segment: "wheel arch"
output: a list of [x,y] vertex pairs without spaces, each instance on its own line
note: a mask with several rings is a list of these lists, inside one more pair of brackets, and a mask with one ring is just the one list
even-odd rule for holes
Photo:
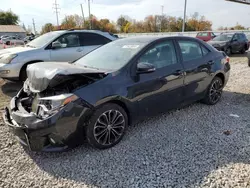
[[222,79],[223,85],[225,84],[225,75],[222,73],[220,72],[216,74],[215,77],[220,77],[218,78]]
[[29,61],[22,65],[22,66],[19,72],[19,79],[20,79],[22,71],[23,71],[23,69],[27,68],[28,65],[31,64],[39,62],[45,62],[42,60],[31,60],[33,61]]
[[108,101],[102,104],[103,105],[110,103],[116,104],[117,105],[123,108],[127,115],[128,119],[128,123],[130,124],[132,122],[131,117],[131,115],[128,107],[125,102],[124,102],[120,100],[114,99],[109,101]]

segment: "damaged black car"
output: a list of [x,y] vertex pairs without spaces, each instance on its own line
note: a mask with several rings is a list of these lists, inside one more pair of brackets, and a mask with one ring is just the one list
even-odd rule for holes
[[121,39],[105,45],[93,51],[72,63],[56,63],[46,62],[27,65],[27,79],[22,88],[5,109],[4,118],[5,122],[21,144],[33,151],[63,151],[82,144],[85,140],[95,148],[104,149],[114,146],[121,140],[125,133],[127,126],[136,120],[140,120],[150,116],[200,100],[209,105],[214,105],[220,100],[223,88],[228,81],[230,68],[229,59],[224,53],[216,50],[209,45],[197,39],[186,37],[138,37]]

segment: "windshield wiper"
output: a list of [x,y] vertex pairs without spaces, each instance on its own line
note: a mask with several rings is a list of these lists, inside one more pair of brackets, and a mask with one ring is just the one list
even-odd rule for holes
[[98,70],[100,69],[95,67],[89,66],[83,65],[85,66],[82,67],[89,68]]

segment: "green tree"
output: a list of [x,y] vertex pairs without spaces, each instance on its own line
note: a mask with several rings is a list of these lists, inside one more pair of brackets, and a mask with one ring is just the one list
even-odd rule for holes
[[235,27],[234,25],[234,30],[246,30],[246,28],[238,23],[237,23]]
[[0,25],[17,25],[19,21],[19,19],[18,15],[15,14],[11,11],[0,11]]
[[47,23],[42,27],[41,34],[43,34],[54,30],[54,27],[52,23]]
[[129,20],[127,19],[130,19],[125,17],[125,16],[120,16],[117,21],[117,26],[119,27],[120,31],[121,32],[125,32],[126,28],[124,27],[128,26]]
[[68,15],[70,16],[65,16],[65,17],[62,22],[61,25],[61,29],[66,29],[64,30],[69,29],[74,29],[76,26],[77,25],[75,19],[74,15]]

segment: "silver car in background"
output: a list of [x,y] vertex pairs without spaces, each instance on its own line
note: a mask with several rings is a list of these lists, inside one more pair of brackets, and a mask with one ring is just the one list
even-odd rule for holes
[[64,62],[70,62],[75,60],[81,57],[100,46],[110,42],[117,39],[116,36],[107,32],[104,32],[92,30],[65,30],[61,31],[56,31],[47,33],[35,39],[27,44],[27,45],[23,47],[7,48],[9,49],[0,50],[0,77],[5,79],[14,80],[19,80],[24,81],[27,76],[26,71],[27,65],[34,63],[41,62],[49,61]]

